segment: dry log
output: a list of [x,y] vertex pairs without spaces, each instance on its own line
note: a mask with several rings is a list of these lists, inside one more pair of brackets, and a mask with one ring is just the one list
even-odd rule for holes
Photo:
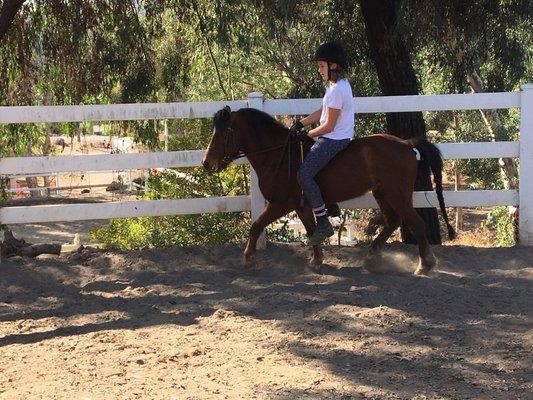
[[19,248],[16,255],[30,257],[35,257],[41,254],[50,254],[59,255],[61,251],[61,244],[35,244]]
[[0,242],[0,250],[2,259],[14,256],[18,256],[35,257],[41,254],[50,254],[59,255],[61,251],[61,244],[47,244],[43,243],[39,244],[34,244],[28,243],[23,239],[19,239],[15,238],[10,230],[6,230],[4,233],[4,238],[3,242]]

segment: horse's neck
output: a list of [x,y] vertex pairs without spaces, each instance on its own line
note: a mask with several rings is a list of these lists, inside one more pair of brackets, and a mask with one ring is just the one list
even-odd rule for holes
[[280,138],[280,140],[273,143],[263,149],[255,149],[248,152],[248,160],[256,172],[260,175],[267,173],[274,173],[280,171],[273,171],[276,169],[288,169],[288,161],[294,157],[295,153],[295,144],[287,143],[286,139]]
[[252,154],[247,157],[251,165],[256,172],[260,180],[261,179],[270,174],[274,173],[275,164],[279,162],[281,158],[281,149],[278,151],[267,152],[260,154]]
[[251,154],[248,158],[252,167],[256,171],[259,181],[259,185],[264,196],[270,201],[281,200],[286,201],[294,190],[298,191],[297,187],[296,174],[298,168],[301,163],[300,156],[299,144],[291,143],[284,149],[283,147],[264,153]]
[[[262,132],[261,135],[264,135],[269,138],[269,143],[258,146],[255,145],[255,140],[251,134],[251,132],[247,132],[249,136],[247,140],[248,145],[244,152],[247,156],[251,164],[256,171],[268,168],[273,163],[280,159],[283,153],[285,144],[289,145],[287,142],[287,136],[277,131],[270,132]],[[253,143],[253,146],[249,145]]]

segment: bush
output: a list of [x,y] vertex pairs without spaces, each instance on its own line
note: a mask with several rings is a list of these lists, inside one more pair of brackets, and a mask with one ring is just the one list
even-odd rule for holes
[[184,246],[203,244],[219,244],[231,242],[240,242],[246,239],[249,225],[243,213],[228,213],[226,214],[209,214],[178,216],[128,218],[114,219],[104,227],[91,231],[90,236],[91,241],[100,243],[107,248],[132,249],[155,248],[161,248],[175,245]]
[[[200,244],[218,244],[230,242],[241,242],[247,237],[250,221],[248,213],[217,213],[193,215],[129,218],[113,219],[104,227],[91,231],[90,236],[91,241],[100,243],[105,247],[125,249],[135,249],[161,247],[176,245],[184,246]],[[153,173],[147,180],[147,191],[140,196],[140,200],[172,199],[181,198],[193,198],[211,196],[244,195],[246,188],[242,180],[245,170],[238,166],[232,166],[222,173],[218,174],[208,174],[199,168],[192,168],[184,169],[179,172],[172,170]]]
[[124,218],[112,219],[106,226],[92,230],[89,234],[90,240],[101,244],[107,248],[115,248],[131,250],[151,247],[150,225],[152,225],[152,218],[148,217],[142,217],[138,218]]
[[507,247],[515,245],[515,226],[513,217],[509,213],[507,207],[495,207],[488,215],[486,221],[486,228],[495,233],[499,245]]
[[288,243],[295,242],[300,242],[305,241],[305,238],[299,233],[295,231],[289,227],[290,219],[283,219],[279,222],[282,222],[282,226],[278,228],[268,227],[266,229],[266,237],[268,241]]

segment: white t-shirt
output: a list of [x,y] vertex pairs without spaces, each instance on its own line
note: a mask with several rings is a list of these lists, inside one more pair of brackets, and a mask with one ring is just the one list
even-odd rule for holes
[[350,85],[347,79],[342,79],[327,87],[322,103],[322,111],[320,119],[320,124],[324,124],[326,121],[328,107],[341,110],[335,125],[332,131],[321,136],[335,140],[348,139],[352,139],[354,131],[355,110],[351,86]]

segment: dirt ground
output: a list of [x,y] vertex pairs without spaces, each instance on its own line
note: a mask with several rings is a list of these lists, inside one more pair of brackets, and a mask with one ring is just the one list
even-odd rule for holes
[[13,258],[0,264],[0,399],[524,399],[533,399],[533,248],[481,248],[455,245],[434,247],[441,264],[429,277],[416,277],[409,274],[416,264],[415,249],[393,242],[382,260],[365,260],[365,247],[327,247],[324,275],[313,274],[306,267],[307,249],[299,245],[272,244],[259,254],[257,270],[248,273],[241,268],[242,247],[234,245],[182,248],[136,252],[87,251],[77,255],[41,256],[36,259]]
[[[494,239],[479,227],[485,210],[473,210],[466,215],[467,228],[456,241],[434,248],[441,265],[428,277],[415,277],[410,274],[416,264],[416,249],[396,243],[389,245],[387,255],[381,259],[366,259],[365,247],[327,247],[324,275],[316,275],[306,268],[307,250],[300,245],[272,244],[259,254],[257,270],[245,272],[241,266],[242,247],[234,245],[182,248],[136,252],[95,252],[3,261],[0,265],[0,400],[23,399],[281,399],[533,399],[533,248],[494,248]],[[106,221],[13,225],[14,234],[31,242],[71,243],[78,232],[82,243],[88,243],[88,230],[103,225]],[[61,176],[61,185],[105,184],[115,179],[114,175],[90,174],[81,176]],[[92,198],[106,195],[108,201],[125,199],[100,187],[83,196],[78,189],[61,193],[64,197]],[[108,151],[96,145],[72,150],[87,153]]]

